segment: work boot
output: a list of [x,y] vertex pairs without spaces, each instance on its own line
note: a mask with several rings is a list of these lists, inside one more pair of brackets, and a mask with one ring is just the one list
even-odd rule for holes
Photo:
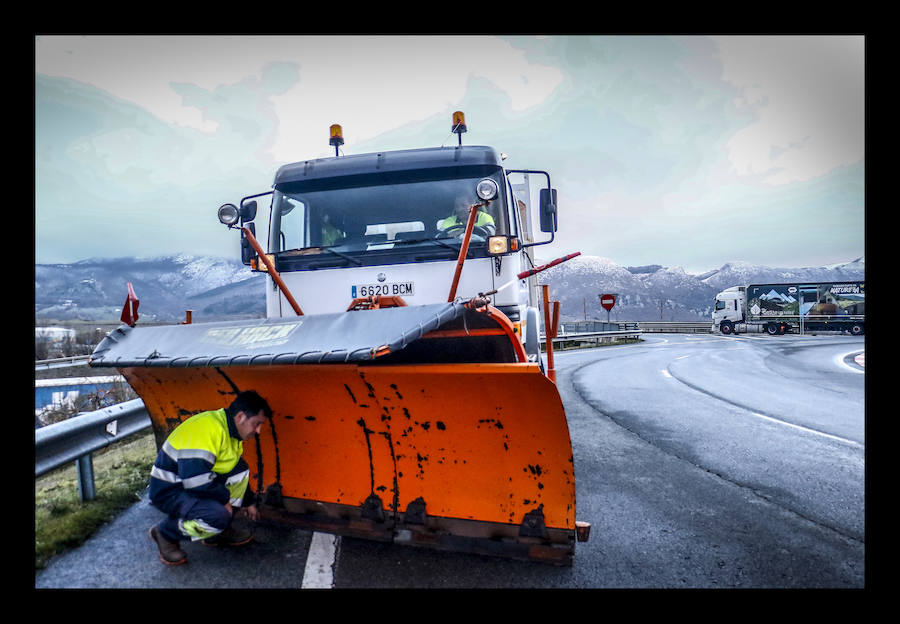
[[149,531],[149,537],[157,544],[160,560],[167,565],[179,565],[187,562],[187,556],[185,552],[180,549],[177,542],[171,542],[166,539],[160,534],[157,526],[152,526]]
[[212,537],[202,540],[205,546],[241,546],[246,544],[253,540],[253,534],[249,531],[235,527],[232,525],[220,533]]

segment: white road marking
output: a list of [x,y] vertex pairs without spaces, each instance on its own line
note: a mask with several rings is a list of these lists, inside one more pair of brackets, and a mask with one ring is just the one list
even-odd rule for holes
[[758,413],[751,412],[751,414],[760,418],[779,424],[791,427],[800,430],[847,444],[858,447],[862,447],[863,445],[855,441],[826,433],[784,421]]
[[338,542],[341,537],[325,533],[314,532],[311,541],[301,587],[305,589],[329,589],[333,587],[333,570]]
[[[848,364],[844,361],[846,357],[855,354],[859,354],[859,350],[856,350],[840,354],[834,357],[834,361],[836,364],[856,373],[864,374],[864,370],[854,367]],[[864,363],[860,363],[860,366],[864,366]],[[863,353],[859,355],[864,355],[864,351]]]

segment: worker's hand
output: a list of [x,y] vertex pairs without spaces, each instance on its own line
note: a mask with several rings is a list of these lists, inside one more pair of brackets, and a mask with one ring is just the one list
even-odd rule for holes
[[257,507],[254,503],[254,505],[250,505],[244,508],[246,514],[249,519],[255,522],[259,520],[259,512]]
[[233,509],[230,503],[226,503],[225,506],[226,511],[228,512],[229,516],[232,516],[233,514]]

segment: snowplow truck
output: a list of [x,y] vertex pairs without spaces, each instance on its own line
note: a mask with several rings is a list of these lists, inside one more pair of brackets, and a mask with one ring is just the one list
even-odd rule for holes
[[[503,169],[503,156],[490,147],[461,145],[439,147],[342,156],[340,126],[331,126],[335,156],[282,165],[270,190],[220,207],[219,221],[240,232],[243,263],[266,276],[266,319],[139,327],[123,312],[123,323],[98,346],[89,363],[118,368],[146,405],[159,446],[179,423],[199,412],[227,405],[238,391],[254,390],[268,400],[273,412],[269,425],[244,447],[263,521],[372,540],[572,565],[576,540],[586,540],[589,523],[577,523],[573,453],[563,403],[540,350],[541,306],[533,254],[535,246],[552,242],[556,228],[556,194],[545,171]],[[270,200],[266,249],[256,236],[257,201],[264,196]],[[454,115],[454,132],[466,128]]]

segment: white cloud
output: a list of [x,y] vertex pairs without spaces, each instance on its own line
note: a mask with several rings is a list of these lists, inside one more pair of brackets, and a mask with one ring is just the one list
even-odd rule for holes
[[[328,127],[334,123],[341,124],[347,143],[361,143],[387,131],[420,121],[443,111],[452,111],[464,96],[469,79],[475,75],[486,78],[508,93],[515,110],[523,110],[541,103],[562,80],[562,74],[554,68],[529,64],[523,53],[502,40],[486,37],[334,37],[305,39],[296,43],[307,47],[328,45],[325,54],[305,54],[296,56],[300,69],[300,80],[289,92],[273,98],[281,123],[281,132],[273,151],[274,159],[285,161],[316,155],[326,155],[333,150],[328,145]],[[449,134],[451,120],[448,112],[447,129]]]
[[742,96],[735,102],[738,107],[752,109],[759,115],[756,122],[736,133],[728,144],[729,157],[738,174],[761,174],[765,182],[773,185],[807,180],[824,175],[836,168],[858,163],[864,158],[864,36],[729,36],[713,38],[719,46],[724,79],[741,89]]
[[[137,104],[166,122],[207,131],[215,131],[217,124],[202,119],[201,110],[183,105],[182,98],[172,87],[172,83],[187,82],[211,89],[220,84],[232,82],[244,75],[260,73],[259,59],[240,54],[233,54],[234,48],[226,38],[195,36],[130,36],[44,36],[37,38],[35,48],[35,73],[49,76],[69,78],[101,88],[117,98]],[[254,46],[257,38],[248,38],[243,45]]]
[[166,122],[210,132],[218,129],[218,122],[204,118],[200,108],[185,104],[175,85],[193,85],[211,93],[223,85],[233,85],[254,76],[261,78],[270,63],[293,63],[299,68],[299,80],[287,91],[269,96],[279,119],[279,132],[271,154],[279,162],[328,153],[328,126],[339,122],[356,143],[456,106],[465,93],[470,76],[484,76],[509,94],[514,110],[522,111],[543,101],[563,79],[558,69],[529,63],[524,53],[499,38],[480,36],[51,36],[37,38],[35,72],[49,76],[70,78],[99,87],[118,98],[135,103]]
[[[736,248],[737,243],[764,236],[774,220],[759,219],[759,214],[777,214],[781,230],[793,215],[808,225],[810,213],[824,224],[817,233],[804,228],[813,248],[834,230],[857,247],[863,240],[863,38],[855,37],[677,37],[528,37],[406,36],[49,36],[36,39],[36,257],[75,260],[95,254],[98,235],[109,253],[113,242],[137,232],[141,243],[178,252],[226,248],[213,211],[220,204],[269,187],[277,164],[333,154],[328,142],[328,125],[343,125],[347,153],[452,142],[450,112],[465,110],[470,132],[463,142],[490,144],[511,155],[506,165],[549,170],[560,193],[561,226],[554,249],[611,257],[621,264],[669,264],[693,267],[736,259],[765,263],[772,254],[767,249]],[[143,219],[163,206],[178,207],[180,232],[158,233]],[[60,206],[78,207],[83,235],[68,216],[59,217]],[[796,255],[802,247],[793,229],[790,241],[778,243]],[[64,245],[84,245],[63,254]]]

